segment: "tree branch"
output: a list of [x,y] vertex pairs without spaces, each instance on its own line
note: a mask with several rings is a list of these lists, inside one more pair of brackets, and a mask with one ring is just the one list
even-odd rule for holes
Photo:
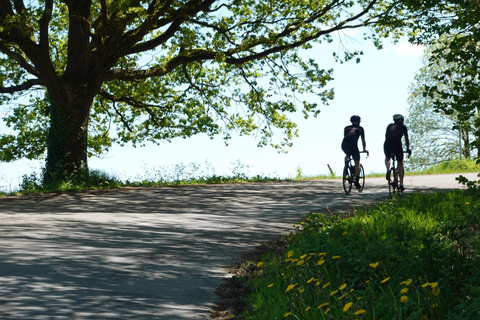
[[41,81],[37,79],[32,79],[24,82],[23,84],[15,86],[5,87],[0,87],[0,93],[13,93],[18,92],[29,89],[36,85],[43,85]]
[[26,70],[28,72],[36,77],[39,77],[39,73],[37,69],[33,66],[28,63],[21,55],[11,51],[4,44],[0,42],[0,52],[1,52],[9,57],[9,58],[14,60],[18,62],[19,66]]

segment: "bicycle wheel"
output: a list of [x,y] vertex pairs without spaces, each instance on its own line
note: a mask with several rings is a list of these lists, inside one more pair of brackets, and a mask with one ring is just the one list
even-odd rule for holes
[[389,178],[388,182],[389,192],[390,197],[393,198],[393,196],[395,192],[395,177],[392,177],[392,172],[395,172],[392,169],[388,169],[387,174],[387,175]]
[[352,186],[352,180],[350,175],[349,170],[347,166],[345,166],[343,172],[342,181],[343,179],[343,186],[344,190],[347,195],[351,192]]
[[360,174],[359,172],[358,182],[360,186],[360,188],[356,189],[359,191],[357,192],[362,192],[364,188],[365,182],[365,177],[363,165],[360,164]]
[[389,189],[390,197],[392,198],[397,195],[400,196],[402,195],[402,190],[401,192],[399,188],[398,173],[393,169],[394,168],[390,169],[391,173],[393,172],[393,181],[390,181],[389,184]]

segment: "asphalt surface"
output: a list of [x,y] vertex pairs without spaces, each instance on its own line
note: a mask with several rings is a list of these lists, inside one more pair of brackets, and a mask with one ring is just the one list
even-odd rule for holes
[[[353,192],[348,197],[344,194],[341,180],[322,180],[172,187],[123,189],[94,192],[0,198],[0,319],[33,319],[207,319],[216,300],[215,289],[227,275],[225,268],[262,242],[293,231],[292,224],[299,222],[310,212],[339,214],[351,211],[353,207],[387,198],[388,189],[384,178],[368,178],[364,193]],[[407,192],[428,189],[463,188],[454,180],[457,175],[406,177]],[[464,174],[474,180],[477,174]]]

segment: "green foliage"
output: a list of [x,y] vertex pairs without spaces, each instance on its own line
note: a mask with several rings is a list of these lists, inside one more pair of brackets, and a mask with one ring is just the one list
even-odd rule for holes
[[438,76],[443,76],[446,70],[453,67],[442,60],[430,61],[433,51],[442,44],[426,48],[424,55],[424,66],[416,73],[415,80],[408,89],[410,93],[408,115],[406,122],[409,129],[409,136],[412,146],[419,146],[408,161],[408,169],[413,170],[424,169],[449,159],[464,158],[468,159],[477,155],[476,151],[470,143],[474,130],[474,119],[466,120],[459,119],[460,114],[457,112],[447,115],[437,109],[438,101],[438,95],[433,98],[428,94],[426,87],[436,86],[443,91],[452,91],[451,80],[456,75],[452,75],[447,84],[437,81]]
[[[385,5],[383,1],[354,1],[314,2],[301,0],[249,1],[235,1],[227,5],[221,1],[191,1],[166,3],[130,0],[78,2],[56,0],[35,2],[3,1],[0,16],[0,101],[13,106],[4,120],[16,133],[0,136],[0,161],[10,161],[24,157],[35,159],[43,157],[47,148],[54,149],[47,167],[58,169],[54,174],[62,175],[62,167],[70,174],[81,165],[87,167],[85,155],[98,155],[106,152],[113,143],[141,146],[148,142],[159,143],[180,137],[184,139],[203,132],[210,136],[221,135],[228,140],[233,132],[242,135],[256,134],[260,146],[270,145],[277,149],[290,146],[297,133],[296,124],[289,118],[292,113],[301,112],[306,117],[319,115],[319,103],[327,104],[334,96],[332,89],[327,86],[332,79],[332,70],[324,69],[313,60],[305,61],[299,51],[313,48],[311,43],[331,42],[332,34],[346,29],[363,28],[376,22]],[[57,111],[88,135],[88,144],[79,132],[67,131],[66,145],[55,145],[66,142],[46,134],[59,135],[63,133],[49,128],[58,122],[46,108],[46,90]],[[337,57],[340,62],[354,59],[362,53],[346,51],[344,56]],[[313,93],[317,99],[299,100],[306,93]],[[16,103],[18,97],[29,98],[28,105]],[[379,41],[374,34],[366,34],[378,45]]]
[[450,193],[414,194],[358,211],[348,218],[330,217],[320,214],[308,215],[304,221],[296,225],[297,232],[285,237],[290,245],[281,256],[267,254],[259,265],[255,276],[245,279],[251,290],[247,303],[250,307],[243,314],[243,319],[271,319],[287,317],[305,319],[350,319],[354,318],[384,319],[473,319],[479,316],[478,304],[480,272],[476,266],[480,257],[480,216],[479,193],[474,194],[464,191],[455,191]]
[[[463,0],[428,1],[416,0],[398,1],[390,12],[384,16],[384,26],[396,27],[400,26],[409,31],[410,41],[414,43],[430,46],[436,46],[429,57],[429,66],[433,68],[437,66],[442,66],[444,72],[432,73],[432,82],[424,84],[423,94],[430,99],[434,108],[448,115],[455,114],[456,122],[455,128],[469,132],[468,126],[472,126],[475,139],[466,144],[477,148],[476,157],[480,156],[480,124],[479,109],[480,95],[479,91],[480,55],[480,50],[478,50],[478,41],[480,33],[480,15],[477,1]],[[464,136],[468,137],[468,133]]]

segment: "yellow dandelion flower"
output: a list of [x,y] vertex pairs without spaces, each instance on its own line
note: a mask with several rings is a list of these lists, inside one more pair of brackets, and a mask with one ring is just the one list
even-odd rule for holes
[[343,312],[346,312],[350,309],[353,304],[353,302],[350,302],[346,304],[343,309]]
[[409,301],[409,298],[406,296],[401,296],[400,301],[403,303],[405,303]]
[[264,263],[263,262],[259,262],[257,265],[257,268],[259,268],[263,267]]
[[292,315],[292,312],[288,312],[284,314],[284,317],[288,317]]
[[312,308],[310,306],[306,308],[305,311],[308,311]]
[[309,253],[310,256],[315,256],[317,254],[315,253]]
[[465,205],[469,205],[471,203],[467,202],[466,201]]
[[322,252],[322,253],[317,254],[322,257],[324,257],[328,254],[326,252]]
[[272,288],[274,286],[273,282],[272,284],[270,284],[269,283],[268,288]]
[[401,282],[401,285],[405,285],[408,286],[412,283],[412,279],[408,279],[408,280]]
[[347,284],[344,284],[340,286],[339,289],[340,290],[344,290],[347,286]]
[[368,265],[372,268],[376,268],[379,264],[379,262],[374,262],[376,263],[371,263]]
[[363,281],[367,284],[371,281],[369,280],[368,280]]
[[313,282],[317,280],[313,277],[307,281],[307,285],[308,284],[312,282]]
[[344,294],[337,299],[340,300],[341,300],[346,297],[347,294],[346,293]]
[[293,256],[294,252],[293,251],[289,251],[287,255],[288,258],[291,258]]
[[422,285],[422,288],[425,288],[431,285],[430,283],[426,283]]
[[318,286],[321,284],[320,280],[319,282],[318,280],[315,285]]
[[298,262],[300,260],[298,259],[291,259],[291,262],[294,263]]
[[342,235],[347,235],[349,233],[347,232],[343,232]]
[[305,254],[301,256],[300,259],[304,259],[309,255]]
[[329,281],[327,284],[323,285],[323,288],[328,288],[331,284]]
[[366,310],[362,309],[357,311],[353,314],[355,315],[359,316],[357,315],[361,315],[367,312],[366,311]]
[[331,291],[330,296],[336,295],[334,294],[338,293],[338,290],[336,290],[332,292]]
[[409,289],[407,288],[403,288],[400,292],[401,294],[405,294],[408,293]]
[[305,260],[301,260],[297,262],[297,266],[302,266],[304,264]]
[[389,281],[391,277],[389,277],[385,278],[385,279],[381,281],[382,284],[388,282]]
[[438,287],[434,287],[433,289],[432,287],[432,291],[433,295],[438,296],[440,293],[440,289]]
[[340,258],[340,256],[332,256],[332,259],[335,260]]
[[438,282],[435,282],[430,284],[431,288],[435,288],[438,287]]
[[287,287],[286,292],[288,292],[295,288],[298,284],[299,283],[294,283],[296,284],[291,284]]
[[321,309],[325,307],[328,307],[329,305],[329,303],[327,302],[325,303],[324,303],[318,306],[317,309]]
[[362,297],[358,297],[357,300],[362,300],[363,298]]
[[324,313],[325,314],[327,314],[330,310],[330,308],[327,308]]
[[322,259],[318,261],[317,264],[319,266],[323,265],[325,262],[326,261]]
[[351,293],[355,290],[353,288],[349,291]]

